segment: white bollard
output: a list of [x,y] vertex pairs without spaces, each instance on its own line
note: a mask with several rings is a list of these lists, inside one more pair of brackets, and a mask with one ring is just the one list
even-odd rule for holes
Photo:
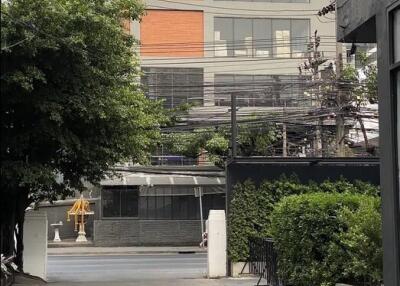
[[208,231],[208,246],[207,250],[208,258],[208,277],[211,278],[225,277],[227,273],[227,252],[226,237],[226,227],[225,210],[210,210],[207,223]]
[[28,211],[25,213],[24,232],[23,240],[24,246],[23,258],[24,262],[24,271],[32,275],[37,276],[45,280],[47,275],[47,243],[48,231],[47,216],[45,212],[37,211]]

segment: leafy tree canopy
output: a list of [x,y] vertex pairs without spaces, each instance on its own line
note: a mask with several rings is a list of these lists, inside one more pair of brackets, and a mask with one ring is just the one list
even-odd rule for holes
[[[160,137],[159,128],[167,119],[158,102],[148,100],[139,89],[138,59],[134,51],[135,39],[124,31],[123,21],[127,19],[139,20],[144,10],[143,4],[137,0],[10,0],[1,3],[1,97],[2,132],[1,153],[1,181],[2,197],[21,191],[29,193],[30,201],[46,198],[55,199],[58,194],[65,193],[72,188],[80,190],[84,188],[83,181],[98,182],[113,164],[127,160],[144,162]],[[58,175],[64,180],[57,180]]]
[[[212,128],[197,129],[192,132],[172,133],[164,134],[161,141],[165,148],[170,152],[192,158],[196,158],[200,155],[202,151],[206,151],[208,156],[209,160],[219,166],[223,166],[224,157],[229,156],[230,128],[224,127],[220,127],[216,129]],[[281,135],[275,125],[267,124],[260,126],[253,126],[250,124],[240,124],[238,130],[238,139],[237,137],[238,151],[240,156],[264,156],[271,155],[273,144],[277,142]]]

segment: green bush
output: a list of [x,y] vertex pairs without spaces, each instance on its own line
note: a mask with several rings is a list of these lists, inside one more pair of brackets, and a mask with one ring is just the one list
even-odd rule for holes
[[275,204],[285,197],[291,195],[318,192],[328,192],[353,193],[375,195],[379,194],[378,188],[367,183],[361,182],[351,183],[344,179],[332,182],[328,180],[321,184],[312,183],[306,184],[301,184],[295,176],[287,177],[283,175],[280,179],[271,181],[264,181],[259,187],[249,180],[235,186],[231,202],[230,201],[228,220],[228,255],[233,262],[244,261],[248,258],[249,249],[248,242],[249,237],[266,237],[270,236],[269,230],[270,226],[270,216]]
[[235,186],[233,196],[230,205],[230,209],[228,219],[228,254],[231,260],[235,262],[240,261],[244,261],[248,258],[249,250],[248,241],[250,237],[265,237],[269,236],[270,214],[272,211],[275,203],[285,196],[293,194],[299,194],[309,192],[309,186],[299,184],[295,177],[288,178],[284,176],[281,179],[273,181],[265,181],[257,188],[253,182],[249,180]]
[[380,285],[382,278],[382,261],[383,253],[382,242],[381,219],[380,207],[379,200],[367,200],[362,203],[358,209],[354,212],[347,208],[342,209],[339,218],[341,223],[343,223],[348,227],[345,231],[339,234],[340,243],[346,250],[349,258],[345,262],[345,276],[354,278],[357,281],[366,281],[370,285]]
[[271,216],[271,222],[270,233],[274,239],[279,261],[279,272],[281,276],[289,285],[302,286],[333,285],[338,282],[356,283],[362,281],[369,281],[371,285],[379,284],[381,277],[381,266],[380,262],[382,258],[380,230],[379,199],[371,196],[347,193],[315,193],[311,194],[295,195],[284,198],[275,206]]

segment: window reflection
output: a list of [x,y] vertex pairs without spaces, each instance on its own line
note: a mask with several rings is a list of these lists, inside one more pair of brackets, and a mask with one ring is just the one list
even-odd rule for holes
[[146,95],[152,99],[162,99],[165,108],[172,108],[187,103],[192,103],[196,105],[201,105],[203,102],[203,94],[204,96],[203,83],[204,77],[202,68],[172,68],[150,67],[143,67],[142,69],[143,75],[141,79],[141,83]]
[[229,74],[217,74],[214,76],[215,84],[215,104],[218,106],[230,106],[230,97],[233,91],[237,94],[237,102],[238,106],[249,107],[256,107],[260,106],[271,107],[302,107],[311,105],[311,99],[304,95],[306,84],[309,79],[309,76],[287,75],[251,75]]
[[310,23],[308,19],[263,19],[235,18],[216,17],[214,20],[214,33],[215,57],[237,56],[258,57],[277,57],[281,58],[300,57],[305,57],[309,40]]

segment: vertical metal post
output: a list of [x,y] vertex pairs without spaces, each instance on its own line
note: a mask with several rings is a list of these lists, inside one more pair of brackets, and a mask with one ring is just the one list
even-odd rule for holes
[[237,94],[233,93],[231,95],[231,149],[232,153],[231,154],[232,158],[235,158],[237,155],[237,120],[236,116],[237,100],[236,95]]
[[202,187],[199,187],[199,202],[200,210],[201,226],[201,230],[203,236],[204,230],[204,221],[203,217],[202,200]]
[[201,233],[203,236],[204,230],[204,221],[203,217],[202,200],[202,187],[197,187],[194,189],[195,193],[195,197],[199,197],[199,204],[200,212],[201,228]]

